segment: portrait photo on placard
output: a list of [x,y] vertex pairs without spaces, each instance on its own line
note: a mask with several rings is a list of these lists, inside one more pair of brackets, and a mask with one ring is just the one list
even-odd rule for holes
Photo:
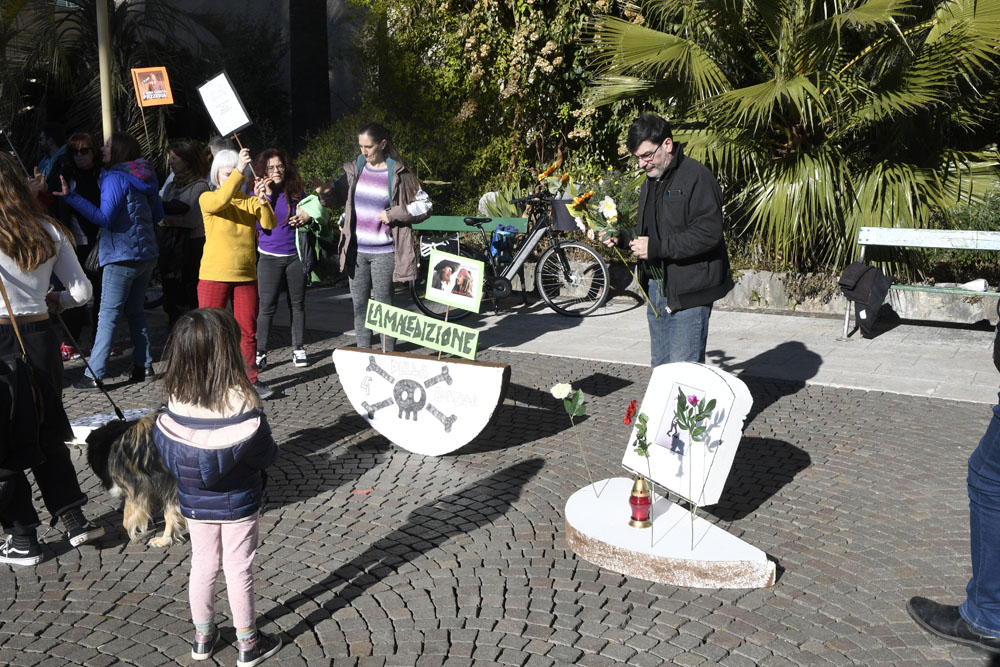
[[425,298],[443,304],[473,312],[479,312],[482,296],[484,263],[464,256],[433,250],[429,256]]

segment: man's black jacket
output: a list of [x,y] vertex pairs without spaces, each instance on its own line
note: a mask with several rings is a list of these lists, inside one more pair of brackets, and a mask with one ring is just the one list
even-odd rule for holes
[[662,290],[671,311],[710,304],[726,295],[734,286],[723,235],[722,194],[716,178],[704,165],[684,155],[680,144],[674,143],[675,157],[660,179],[647,179],[642,186],[639,198],[636,227],[630,232],[623,232],[618,243],[626,248],[629,241],[637,236],[649,236],[648,254],[649,262],[640,262],[640,280],[646,290],[651,277],[647,264],[663,268]]

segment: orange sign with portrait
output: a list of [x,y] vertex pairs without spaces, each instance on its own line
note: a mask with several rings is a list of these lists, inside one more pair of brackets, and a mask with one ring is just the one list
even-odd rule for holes
[[133,68],[131,71],[138,104],[142,107],[173,104],[173,98],[166,67]]

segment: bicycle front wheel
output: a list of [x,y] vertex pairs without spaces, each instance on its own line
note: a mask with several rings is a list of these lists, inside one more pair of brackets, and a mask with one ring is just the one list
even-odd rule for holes
[[606,300],[610,291],[609,270],[603,259],[591,248],[585,244],[576,242],[566,242],[550,248],[544,252],[535,269],[535,285],[538,292],[547,305],[560,314],[570,316],[585,316],[597,310]]

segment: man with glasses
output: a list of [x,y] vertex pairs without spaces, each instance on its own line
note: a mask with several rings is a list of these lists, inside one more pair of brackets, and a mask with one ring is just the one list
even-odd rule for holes
[[722,197],[718,181],[705,166],[683,154],[682,146],[674,142],[668,121],[654,114],[643,114],[634,121],[628,132],[626,145],[648,177],[641,187],[635,228],[604,240],[605,244],[631,250],[639,259],[639,278],[647,292],[653,308],[646,307],[651,343],[651,366],[684,361],[705,362],[709,318],[713,303],[734,288],[723,232]]

